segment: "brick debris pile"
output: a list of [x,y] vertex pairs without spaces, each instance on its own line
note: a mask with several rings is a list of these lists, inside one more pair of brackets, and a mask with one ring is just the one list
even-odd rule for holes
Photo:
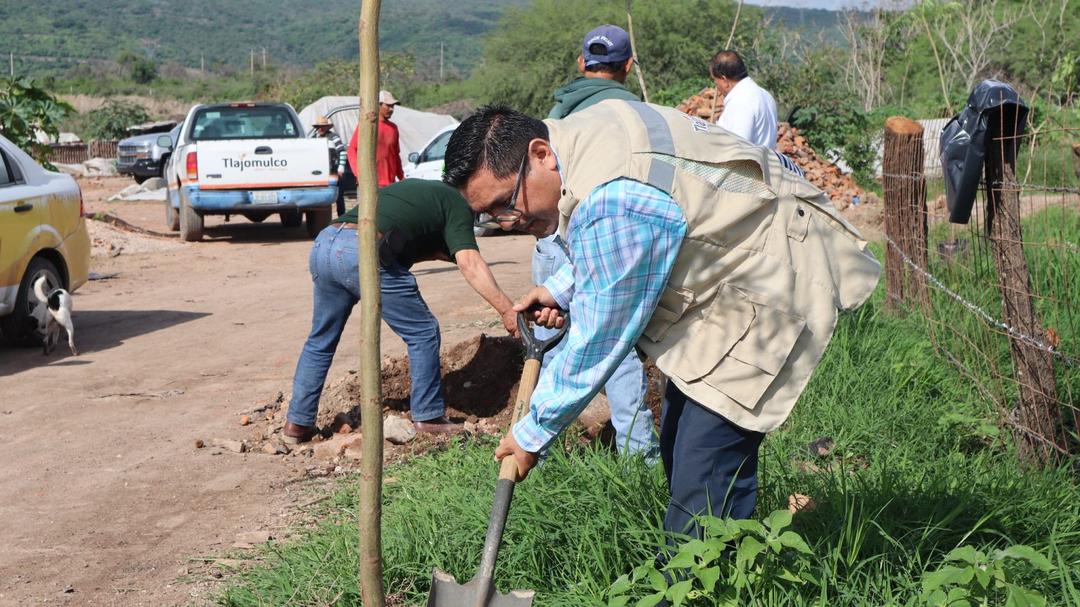
[[[861,202],[868,203],[877,202],[877,197],[872,193],[868,193],[859,188],[851,176],[843,173],[836,165],[823,158],[819,157],[798,130],[784,121],[778,125],[778,135],[777,150],[792,159],[798,166],[804,170],[809,181],[826,192],[839,210],[843,210],[850,206],[854,197],[858,196]],[[723,97],[718,99],[716,89],[709,87],[686,99],[676,107],[681,111],[713,123],[713,116],[719,116],[723,108]]]

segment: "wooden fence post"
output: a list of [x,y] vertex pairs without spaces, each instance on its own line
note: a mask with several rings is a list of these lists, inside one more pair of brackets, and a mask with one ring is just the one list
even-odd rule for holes
[[368,607],[384,607],[385,601],[382,570],[381,531],[381,507],[383,460],[383,434],[380,338],[381,304],[376,243],[377,184],[375,153],[378,113],[379,67],[378,25],[381,0],[363,0],[360,11],[359,30],[360,67],[357,171],[358,187],[358,225],[359,279],[361,290],[361,328],[360,349],[362,453],[358,507],[359,527],[359,579],[363,606]]
[[1067,443],[1062,431],[1052,353],[1032,343],[1031,338],[1046,344],[1045,332],[1032,304],[1029,272],[1023,246],[1020,191],[1016,179],[1015,163],[1019,139],[1011,133],[1003,137],[1004,124],[1013,122],[1004,110],[990,120],[985,168],[986,194],[988,203],[987,218],[990,246],[997,270],[1003,307],[1003,322],[1023,336],[1010,331],[1008,335],[1015,376],[1019,387],[1019,404],[1013,420],[1022,461],[1029,464],[1042,464],[1051,461],[1058,453],[1067,452]]
[[884,197],[885,229],[888,240],[886,256],[886,306],[894,311],[906,304],[916,303],[927,307],[929,303],[925,276],[909,267],[903,260],[904,255],[920,268],[927,269],[927,218],[924,161],[923,128],[919,123],[904,117],[894,116],[886,120],[884,132],[884,146],[882,172]]

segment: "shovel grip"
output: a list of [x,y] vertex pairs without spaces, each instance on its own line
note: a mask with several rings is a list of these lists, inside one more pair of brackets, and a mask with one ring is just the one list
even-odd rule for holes
[[[511,422],[511,427],[524,415],[528,412],[533,392],[538,381],[541,368],[541,361],[533,358],[528,358],[524,364]],[[517,477],[516,461],[511,455],[502,459],[498,479],[503,480],[516,481]]]

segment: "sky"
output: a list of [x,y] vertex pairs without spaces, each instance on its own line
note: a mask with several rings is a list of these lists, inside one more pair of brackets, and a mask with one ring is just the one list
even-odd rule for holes
[[786,6],[798,8],[809,8],[834,10],[857,9],[869,9],[882,5],[892,7],[906,7],[912,5],[914,0],[746,0],[747,4],[752,4],[762,6]]

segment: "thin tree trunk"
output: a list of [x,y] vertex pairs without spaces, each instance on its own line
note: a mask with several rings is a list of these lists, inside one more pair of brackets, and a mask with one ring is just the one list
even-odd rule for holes
[[642,93],[643,100],[648,103],[648,96],[642,68],[636,50],[636,44],[633,31],[632,16],[631,10],[632,0],[627,0],[626,5],[627,18],[628,26],[627,30],[630,38],[631,45],[631,49],[637,76]]
[[376,239],[377,184],[375,155],[378,114],[379,64],[378,31],[380,0],[365,0],[361,3],[359,29],[360,69],[359,91],[360,109],[357,156],[358,200],[358,221],[359,282],[361,289],[361,327],[360,350],[362,449],[359,501],[359,578],[363,606],[368,607],[384,607],[381,541],[381,508],[383,449],[382,402],[380,370],[380,330],[381,308]]
[[937,65],[939,74],[939,79],[942,90],[943,96],[949,116],[954,114],[949,97],[945,81],[944,69],[938,51],[936,42],[925,15],[920,15],[923,24],[933,51]]
[[741,12],[741,8],[743,4],[743,0],[740,0],[738,4],[736,12],[729,35],[726,43],[723,49],[731,49],[731,47],[734,37]]

